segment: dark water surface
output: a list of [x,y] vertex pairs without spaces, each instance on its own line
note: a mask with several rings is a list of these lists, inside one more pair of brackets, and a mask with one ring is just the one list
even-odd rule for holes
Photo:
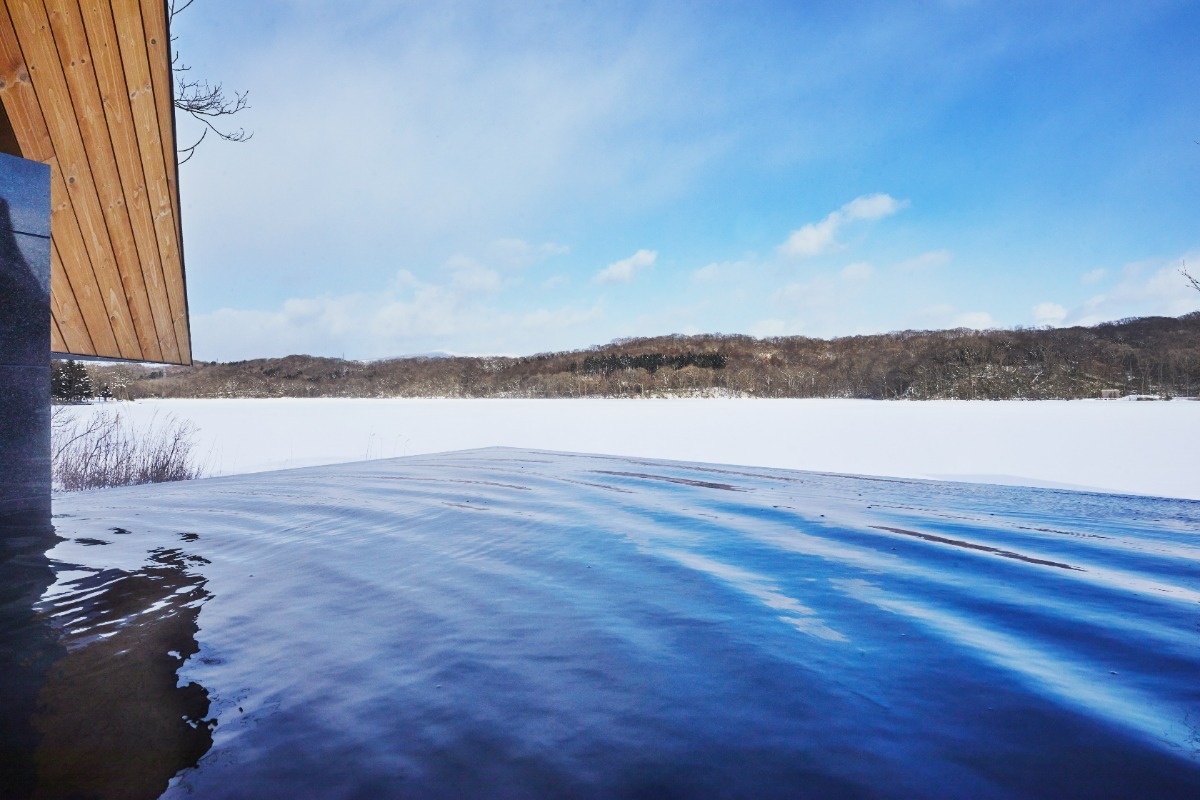
[[92,786],[101,796],[118,796],[124,780],[141,796],[196,797],[748,797],[1200,797],[1200,503],[1059,491],[877,479],[502,449],[492,449],[62,496],[56,499],[55,579],[37,609],[60,638],[33,723],[40,736],[34,767],[44,786]]

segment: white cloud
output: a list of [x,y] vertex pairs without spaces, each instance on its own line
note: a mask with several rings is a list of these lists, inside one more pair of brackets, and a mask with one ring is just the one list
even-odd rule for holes
[[402,291],[420,284],[420,280],[410,271],[406,269],[399,269],[393,277],[388,289],[390,291]]
[[654,265],[658,254],[654,251],[639,249],[636,253],[628,258],[614,262],[598,272],[592,280],[596,284],[630,283],[637,273]]
[[775,302],[783,306],[803,308],[814,308],[827,305],[833,301],[835,290],[835,281],[828,277],[818,277],[809,281],[792,283],[781,288],[774,293],[771,298]]
[[743,271],[756,265],[758,259],[752,254],[748,254],[745,258],[733,261],[713,262],[695,270],[690,274],[693,280],[701,282],[709,282],[738,276]]
[[523,269],[531,265],[557,255],[564,255],[570,252],[570,247],[550,242],[534,245],[517,238],[506,238],[493,241],[489,247],[489,254],[498,266],[506,269],[515,270]]
[[568,308],[553,310],[542,309],[523,315],[520,320],[521,327],[538,331],[555,330],[560,330],[596,320],[603,316],[603,308],[598,304],[589,309],[583,310]]
[[821,222],[807,224],[791,233],[788,238],[778,249],[781,254],[796,258],[805,258],[819,255],[831,249],[835,243],[835,235],[841,223],[840,212],[833,212]]
[[1080,279],[1081,284],[1086,285],[1091,285],[1097,283],[1107,276],[1108,270],[1104,268],[1097,268],[1085,273]]
[[750,334],[758,336],[771,336],[803,334],[807,335],[830,336],[844,334],[849,324],[848,319],[861,317],[862,303],[861,297],[828,278],[820,278],[806,283],[791,284],[778,291],[770,298],[777,312],[784,316],[759,321],[751,325]]
[[836,235],[845,224],[859,220],[877,220],[891,215],[908,205],[908,201],[899,201],[886,194],[879,193],[855,198],[827,216],[819,222],[807,224],[792,232],[784,243],[777,248],[782,255],[795,258],[809,258],[828,252],[837,246]]
[[467,292],[480,293],[494,292],[501,287],[501,276],[497,271],[486,266],[471,258],[462,255],[453,257],[447,261],[446,268],[451,272],[451,282],[454,287]]
[[[1105,292],[1095,295],[1078,307],[1071,310],[1064,321],[1074,325],[1089,325],[1134,316],[1177,316],[1200,309],[1200,294],[1191,288],[1180,273],[1181,258],[1164,262],[1149,263],[1143,262],[1128,265],[1122,269],[1118,282]],[[1200,259],[1200,253],[1188,253],[1186,260]]]
[[898,201],[883,192],[871,195],[858,197],[843,206],[841,212],[847,220],[876,220],[892,215],[908,205],[908,201]]
[[1033,316],[1034,324],[1038,326],[1059,326],[1066,319],[1068,312],[1066,308],[1059,304],[1048,302],[1044,302],[1036,305],[1033,309]]
[[981,311],[975,311],[962,313],[955,316],[952,327],[969,328],[979,330],[984,330],[996,327],[996,323],[990,313]]
[[968,328],[981,330],[994,328],[998,325],[991,314],[985,311],[971,311],[961,312],[955,306],[943,303],[923,308],[910,319],[906,327],[913,327],[921,329],[934,330],[961,328]]
[[[308,274],[309,293],[339,292],[343,271],[363,285],[376,285],[397,262],[429,263],[434,253],[475,252],[499,270],[519,269],[565,250],[558,242],[540,243],[529,230],[561,231],[550,223],[566,209],[660,208],[689,190],[731,146],[731,137],[719,127],[681,124],[702,115],[679,80],[686,50],[667,28],[651,25],[635,36],[600,8],[541,9],[547,13],[479,15],[470,5],[425,6],[377,2],[345,4],[327,1],[277,4],[267,29],[242,33],[255,39],[255,47],[231,47],[206,70],[202,50],[239,37],[195,36],[188,62],[239,87],[253,87],[252,109],[237,120],[255,131],[254,139],[239,147],[202,147],[186,170],[185,218],[189,265],[207,265],[189,275],[193,310],[209,310],[234,302],[229,292],[253,282],[259,301],[276,304],[297,288],[297,273]],[[303,93],[295,91],[295,80],[317,50],[327,55],[325,68],[312,73]],[[197,7],[179,20],[182,25],[220,24],[221,14]],[[181,118],[181,141],[198,135],[191,121]],[[321,114],[313,115],[311,97],[324,97]]]
[[952,259],[952,255],[949,250],[941,249],[942,250],[929,251],[902,261],[896,264],[896,269],[905,272],[913,272],[936,268],[948,264]]
[[839,275],[843,280],[860,282],[869,280],[874,275],[874,268],[870,263],[864,262],[855,262],[848,265],[842,269]]
[[789,328],[788,324],[784,320],[775,318],[768,318],[760,320],[752,325],[750,329],[750,335],[760,338],[768,338],[787,335]]
[[560,339],[565,335],[584,336],[583,327],[605,316],[600,304],[588,309],[567,307],[519,312],[502,309],[495,294],[501,285],[499,273],[465,259],[453,259],[447,264],[448,276],[441,282],[426,282],[401,269],[382,291],[288,299],[272,310],[225,308],[192,316],[197,358],[222,360],[279,356],[297,353],[374,358],[437,350],[486,353],[530,351],[545,347],[541,342]]
[[874,274],[874,267],[866,262],[853,262],[834,274],[817,276],[807,281],[791,283],[776,291],[771,298],[776,302],[787,306],[835,312],[843,308],[858,296]]

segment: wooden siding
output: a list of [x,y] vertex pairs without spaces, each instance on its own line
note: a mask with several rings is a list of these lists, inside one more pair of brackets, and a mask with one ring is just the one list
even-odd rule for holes
[[52,349],[58,353],[187,364],[192,359],[181,241],[167,10],[164,0],[0,0],[0,100],[20,156],[51,165],[52,311]]

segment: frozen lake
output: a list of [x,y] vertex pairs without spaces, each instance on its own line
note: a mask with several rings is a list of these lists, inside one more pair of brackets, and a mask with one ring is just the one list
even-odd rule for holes
[[199,448],[214,476],[494,446],[507,446],[857,474],[1080,489],[1200,499],[1194,459],[1200,452],[1200,402],[1051,401],[1017,402],[714,399],[614,400],[273,399],[269,400],[164,400],[89,406],[80,413],[115,407],[142,424],[167,414],[193,421],[199,429]]
[[[633,798],[748,797],[1200,797],[1200,571],[1200,504],[1190,501],[993,486],[888,480],[510,449],[490,449],[63,495],[55,503],[58,544],[53,547],[30,641],[15,669],[44,681],[37,693],[36,775],[60,794],[138,782],[148,796],[196,797]],[[708,433],[680,428],[690,404],[598,404],[610,417],[660,421],[683,445]],[[739,412],[725,426],[758,436],[806,405],[729,404]],[[979,412],[1010,424],[1023,408],[893,405],[884,414],[949,414],[950,427]],[[488,403],[427,405],[430,418],[455,412],[468,437],[500,422]],[[282,430],[314,418],[311,404],[257,405]],[[1104,419],[1098,434],[1135,408],[1029,406]],[[327,417],[338,421],[358,408],[403,413],[421,404],[333,404]],[[631,446],[630,433],[590,431],[579,441]],[[560,434],[568,424],[550,405],[524,404],[546,410],[544,435]],[[246,403],[195,406],[246,421]],[[859,431],[855,447],[897,445],[899,434],[881,444]],[[968,434],[985,447],[1001,439],[985,428]],[[798,422],[794,442],[823,435]]]

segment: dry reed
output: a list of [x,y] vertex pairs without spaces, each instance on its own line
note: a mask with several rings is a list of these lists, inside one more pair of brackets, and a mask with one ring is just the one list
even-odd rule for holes
[[90,415],[75,414],[69,407],[55,405],[52,415],[52,471],[55,488],[64,491],[76,491],[99,488],[192,479],[203,476],[204,467],[195,456],[195,425],[168,415],[160,424],[156,416],[145,428],[139,428],[117,411],[100,411]]

